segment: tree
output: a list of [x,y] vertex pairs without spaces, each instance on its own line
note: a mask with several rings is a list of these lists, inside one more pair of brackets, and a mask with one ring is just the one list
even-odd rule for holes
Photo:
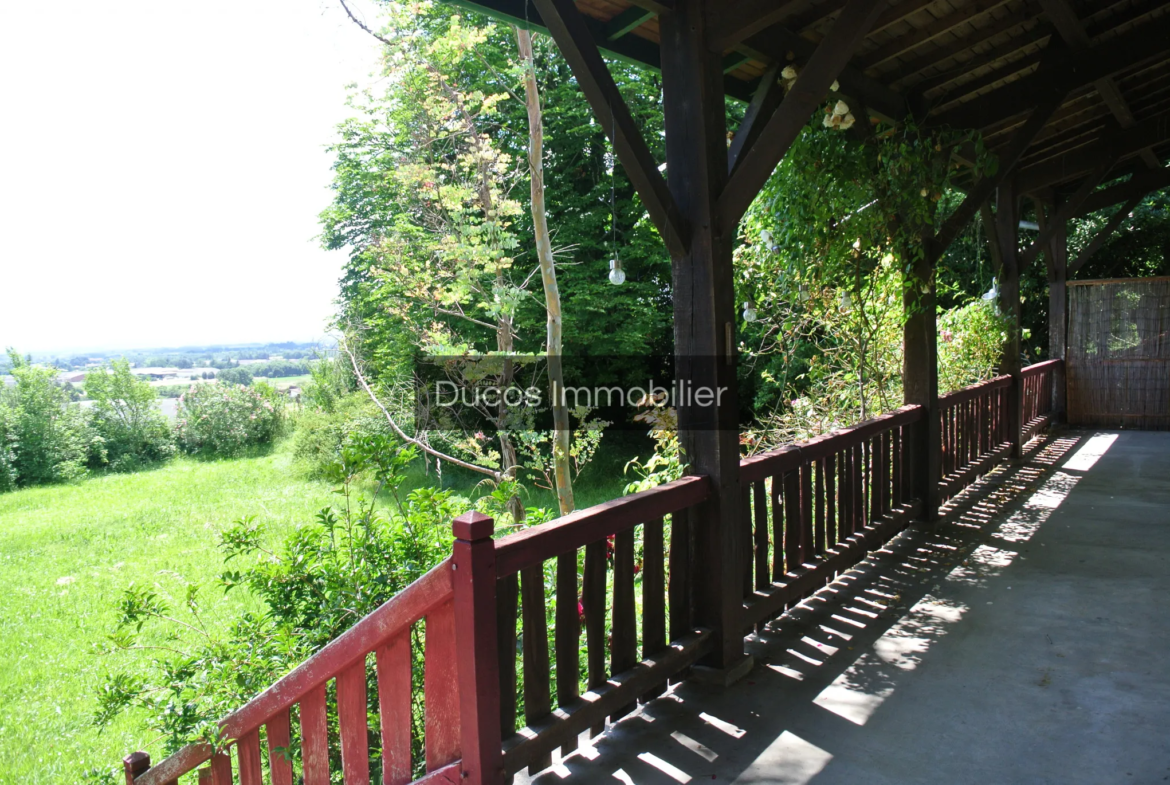
[[134,470],[146,464],[164,460],[174,455],[175,449],[169,425],[157,406],[157,394],[150,384],[134,375],[127,359],[113,360],[109,366],[86,375],[85,390],[92,401],[91,424],[96,434],[101,440],[101,449],[95,451],[91,462],[100,465],[107,465],[114,471]]
[[64,390],[57,382],[56,369],[36,366],[11,349],[8,353],[15,385],[0,388],[0,405],[5,411],[2,417],[10,457],[4,460],[8,466],[1,471],[11,478],[5,482],[13,486],[26,486],[74,480],[84,476],[89,442],[88,429],[84,413],[76,406],[69,406]]
[[246,367],[230,367],[218,371],[217,378],[220,383],[234,384],[244,386],[248,386],[252,384],[253,380],[253,376],[250,370]]

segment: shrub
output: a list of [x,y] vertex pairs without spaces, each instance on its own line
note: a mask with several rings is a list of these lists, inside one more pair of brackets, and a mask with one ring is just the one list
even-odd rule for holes
[[90,424],[99,440],[91,451],[90,466],[107,466],[114,471],[131,471],[148,464],[162,461],[174,456],[175,446],[171,428],[157,406],[157,393],[150,385],[133,374],[127,360],[114,360],[109,367],[86,375],[85,390],[93,402]]
[[[10,479],[0,481],[14,487],[76,480],[83,477],[91,438],[85,413],[75,405],[69,405],[65,391],[56,381],[57,372],[54,368],[37,367],[11,350],[9,356],[16,385],[0,389],[0,402],[5,408],[3,429],[9,458],[0,458],[0,471]],[[0,454],[6,451],[0,446]]]
[[[129,707],[145,711],[148,723],[162,736],[165,754],[197,739],[218,743],[216,720],[236,709],[312,653],[410,584],[451,552],[451,519],[470,508],[468,500],[430,488],[401,493],[404,471],[417,454],[381,436],[355,439],[339,454],[329,473],[338,486],[339,502],[278,541],[255,516],[244,517],[220,533],[225,568],[220,581],[229,590],[248,591],[269,609],[264,615],[246,614],[221,634],[203,623],[204,609],[200,587],[182,583],[171,593],[162,585],[127,587],[119,604],[119,620],[110,638],[114,649],[124,652],[124,665],[110,673],[99,691],[95,723],[103,727]],[[413,649],[416,662],[423,656],[416,639]],[[414,713],[416,726],[422,722],[421,704]],[[374,779],[381,781],[374,759]],[[378,498],[394,500],[382,507]]]
[[327,476],[338,460],[344,447],[355,439],[374,434],[389,435],[390,429],[385,419],[365,393],[352,393],[332,401],[330,408],[307,407],[297,416],[293,442],[294,455],[312,477],[319,478]]
[[237,455],[249,447],[271,443],[280,432],[284,421],[284,404],[278,393],[268,385],[260,384],[253,387],[217,383],[193,385],[179,400],[175,433],[181,447],[189,453],[211,457]]

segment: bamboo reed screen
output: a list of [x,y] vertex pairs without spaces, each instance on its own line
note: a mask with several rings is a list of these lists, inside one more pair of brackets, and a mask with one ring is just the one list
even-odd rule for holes
[[1070,424],[1153,430],[1170,430],[1170,277],[1069,282],[1067,381],[1068,416]]

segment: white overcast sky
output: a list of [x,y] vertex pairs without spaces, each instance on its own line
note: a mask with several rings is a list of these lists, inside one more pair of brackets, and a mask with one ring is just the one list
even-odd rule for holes
[[[0,2],[0,345],[24,351],[155,347],[214,343],[317,339],[331,311],[344,254],[319,250],[316,216],[329,202],[330,157],[325,150],[337,122],[347,116],[345,84],[366,81],[378,70],[378,44],[345,18],[336,0],[113,0],[61,0],[25,2]],[[371,0],[360,0],[368,19],[377,19]]]

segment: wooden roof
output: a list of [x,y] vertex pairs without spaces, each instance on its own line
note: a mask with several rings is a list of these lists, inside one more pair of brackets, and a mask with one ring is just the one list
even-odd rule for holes
[[[1035,194],[1068,193],[1093,179],[1093,187],[1126,174],[1134,175],[1129,191],[1170,183],[1164,164],[1170,148],[1170,0],[893,0],[852,56],[840,78],[841,92],[871,115],[897,120],[910,112],[928,124],[980,129],[991,148],[1011,156],[1010,143],[1033,109],[1047,101],[1054,106],[1037,134],[1031,129],[1015,170],[1018,190]],[[831,27],[845,0],[732,0],[709,21],[711,46],[724,56],[726,93],[733,98],[749,100],[765,72],[774,64],[804,63]],[[658,68],[658,14],[668,10],[669,0],[576,0],[596,43],[608,54],[653,68]],[[528,0],[454,0],[459,4],[507,21],[542,27],[539,14]],[[1120,185],[1116,194],[1094,195],[1096,203],[1110,204],[1128,197]]]

